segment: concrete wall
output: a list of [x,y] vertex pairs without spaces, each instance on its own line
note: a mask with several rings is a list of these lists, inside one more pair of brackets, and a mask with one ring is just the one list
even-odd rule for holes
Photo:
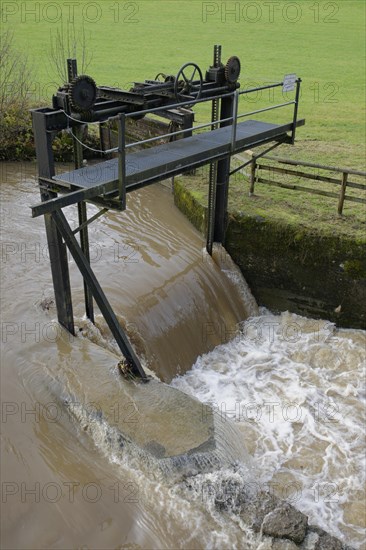
[[[366,328],[366,264],[365,243],[338,235],[322,235],[316,228],[311,232],[302,228],[268,221],[259,216],[249,216],[244,213],[231,213],[229,216],[225,247],[242,271],[259,305],[263,305],[274,311],[288,311],[310,317],[328,319],[341,327]],[[178,179],[175,183],[174,195],[176,204],[198,230],[205,233],[206,221],[206,209]]]

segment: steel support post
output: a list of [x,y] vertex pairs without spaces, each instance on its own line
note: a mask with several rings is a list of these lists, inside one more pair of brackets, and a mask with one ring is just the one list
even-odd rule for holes
[[[214,242],[224,243],[225,237],[227,218],[228,193],[230,169],[230,154],[228,157],[218,162],[217,169],[217,182],[216,189],[215,212],[215,220],[213,238]],[[228,118],[233,116],[234,106],[233,96],[232,96],[221,99],[221,106],[220,119]],[[234,122],[228,121],[220,124],[221,127],[229,125]]]
[[[182,129],[184,130],[188,130],[189,128],[193,128],[194,119],[194,115],[193,111],[184,115],[183,120],[183,125]],[[189,131],[188,131],[183,134],[183,138],[191,137],[193,134],[193,130]],[[187,172],[186,171],[186,175],[193,175],[197,172],[195,171],[197,170],[193,169]]]
[[[90,263],[90,252],[89,245],[88,226],[86,225],[87,219],[87,206],[85,201],[78,202],[78,216],[79,226],[81,226],[80,233],[80,242],[81,248],[88,262]],[[94,311],[92,294],[85,280],[84,281],[84,290],[85,310],[87,318],[91,320],[94,324]],[[82,145],[73,137],[75,169],[82,168],[83,164]],[[74,132],[75,136],[79,139],[82,137],[83,127],[75,127]]]
[[[45,214],[45,223],[48,245],[57,313],[59,323],[71,333],[74,334],[74,324],[70,281],[66,247],[54,221],[50,214]],[[44,112],[39,111],[32,111],[34,137],[36,150],[39,177],[51,178],[55,175],[52,145],[52,134],[46,131],[46,124]],[[41,188],[40,191],[42,202],[57,197],[57,193]]]
[[293,118],[292,140],[292,144],[293,146],[295,142],[296,128],[299,101],[300,97],[300,91],[301,81],[300,77],[297,81],[296,85],[295,100]]

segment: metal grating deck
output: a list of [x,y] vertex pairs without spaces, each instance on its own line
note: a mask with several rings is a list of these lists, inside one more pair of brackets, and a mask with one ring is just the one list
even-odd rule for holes
[[[263,143],[286,136],[286,133],[292,130],[293,124],[280,125],[252,120],[248,120],[237,124],[235,149],[231,152],[232,125],[196,135],[126,155],[126,190],[131,191],[148,183],[164,179],[168,177],[207,163],[244,150]],[[58,184],[71,190],[92,188],[107,183],[116,182],[116,191],[118,182],[118,158],[110,160],[57,175],[53,178]],[[297,126],[303,125],[303,120],[298,120]]]

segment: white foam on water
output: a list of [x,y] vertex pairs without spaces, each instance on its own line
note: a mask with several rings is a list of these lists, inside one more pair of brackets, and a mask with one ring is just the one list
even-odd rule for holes
[[242,324],[240,334],[233,340],[200,357],[190,371],[172,381],[173,386],[210,404],[219,412],[224,422],[226,417],[233,419],[240,427],[244,443],[254,457],[260,483],[281,497],[285,498],[309,516],[310,523],[316,524],[358,548],[364,547],[365,537],[363,526],[365,505],[365,453],[364,449],[366,332],[361,331],[337,330],[331,322],[313,320],[287,313],[273,315],[263,311],[261,316],[250,318]]

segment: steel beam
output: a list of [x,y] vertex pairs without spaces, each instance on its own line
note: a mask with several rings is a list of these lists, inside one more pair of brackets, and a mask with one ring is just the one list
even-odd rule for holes
[[257,155],[253,155],[251,159],[242,164],[238,167],[231,171],[230,170],[229,176],[231,176],[244,168],[255,160],[262,157],[279,146],[280,145],[284,143],[289,143],[290,138],[286,135],[286,139],[279,140],[273,145],[265,150],[261,152]]
[[57,209],[77,203],[83,200],[91,199],[98,196],[117,190],[117,183],[113,181],[112,182],[106,183],[88,188],[77,190],[59,197],[54,193],[50,199],[42,203],[32,206],[32,217],[37,217],[52,212]]
[[88,226],[94,221],[104,214],[108,211],[108,208],[103,208],[90,218],[88,219],[81,225],[72,231],[74,235],[79,232],[84,228],[82,227]]

